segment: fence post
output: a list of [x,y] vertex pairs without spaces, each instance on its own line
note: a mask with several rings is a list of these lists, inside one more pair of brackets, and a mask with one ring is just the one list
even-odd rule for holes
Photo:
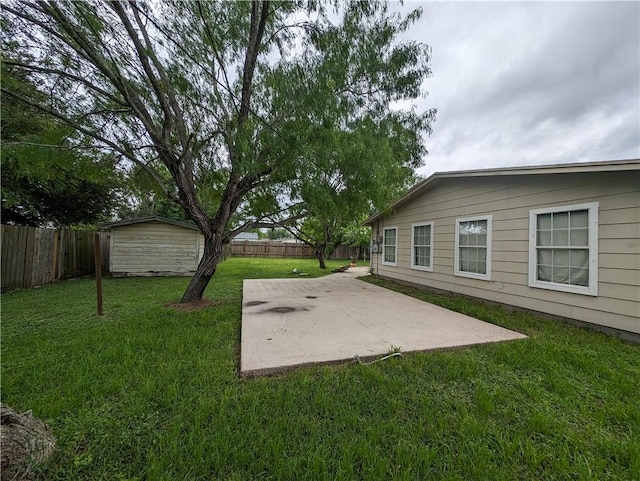
[[94,235],[94,255],[95,271],[96,281],[97,303],[97,310],[99,317],[104,315],[103,309],[102,286],[101,278],[102,276],[102,266],[101,257],[100,238],[97,232]]
[[69,231],[72,247],[72,270],[71,277],[75,277],[77,274],[77,268],[78,262],[77,264],[78,252],[77,246],[78,244],[77,239],[75,234],[73,231]]
[[51,278],[50,282],[54,282],[56,279],[58,263],[59,236],[59,230],[54,230],[53,234],[52,263],[51,274]]

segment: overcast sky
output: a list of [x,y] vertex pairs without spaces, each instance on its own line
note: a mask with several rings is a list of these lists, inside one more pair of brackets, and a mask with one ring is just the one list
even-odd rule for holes
[[422,19],[411,30],[408,37],[432,46],[432,77],[424,84],[430,95],[418,102],[417,109],[438,108],[432,136],[426,141],[429,154],[420,173],[427,176],[436,171],[459,170],[507,166],[640,158],[640,2],[409,2],[391,7],[405,12],[421,5],[424,12]]

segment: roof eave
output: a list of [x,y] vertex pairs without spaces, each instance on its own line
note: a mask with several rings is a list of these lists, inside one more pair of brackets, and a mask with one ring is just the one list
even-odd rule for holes
[[177,226],[194,230],[199,230],[196,225],[191,224],[157,216],[149,216],[145,217],[141,217],[132,219],[128,219],[109,223],[100,224],[98,227],[103,230],[108,230],[117,227],[132,225],[148,222],[159,222],[163,223]]
[[[507,176],[512,175],[538,175],[560,173],[575,173],[640,170],[640,159],[625,159],[619,160],[564,164],[560,164],[514,167],[505,167],[459,171],[436,172],[410,189],[406,194],[395,201],[390,206],[389,211],[405,202],[424,189],[429,184],[439,179],[466,177],[483,177],[491,175]],[[362,225],[369,226],[383,216],[382,212],[377,212],[365,220]]]

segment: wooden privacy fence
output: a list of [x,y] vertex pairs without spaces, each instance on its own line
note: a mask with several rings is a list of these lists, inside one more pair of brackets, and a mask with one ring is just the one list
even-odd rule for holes
[[[3,290],[9,288],[24,288],[49,283],[65,277],[77,277],[95,274],[93,238],[95,231],[63,229],[59,230],[20,226],[0,225],[1,258],[1,286]],[[100,240],[103,271],[108,271],[109,261],[109,233],[99,233]]]
[[257,241],[246,240],[242,241],[231,241],[229,255],[239,257],[255,257],[278,258],[310,258],[314,257],[314,251],[311,247],[301,243],[289,243],[278,241]]
[[359,259],[366,259],[368,255],[368,249],[362,248],[358,249],[354,247],[342,244],[344,245],[339,245],[337,249],[332,253],[331,257],[335,259],[350,259],[358,255]]
[[[314,249],[305,244],[276,241],[271,241],[239,240],[231,242],[228,254],[232,256],[241,257],[291,258],[314,258]],[[346,245],[340,245],[329,257],[336,259],[347,259],[356,254],[356,249]]]

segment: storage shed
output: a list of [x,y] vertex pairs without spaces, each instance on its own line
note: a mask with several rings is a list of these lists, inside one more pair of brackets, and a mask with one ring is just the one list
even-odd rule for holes
[[640,160],[622,160],[616,161],[436,173],[413,188],[387,211],[373,215],[365,223],[372,227],[373,245],[372,267],[375,274],[401,282],[439,291],[445,291],[552,315],[640,340]]
[[189,276],[194,274],[203,253],[204,243],[204,238],[195,225],[190,224],[159,217],[144,217],[105,224],[101,227],[110,231],[110,272],[115,277],[138,276]]

